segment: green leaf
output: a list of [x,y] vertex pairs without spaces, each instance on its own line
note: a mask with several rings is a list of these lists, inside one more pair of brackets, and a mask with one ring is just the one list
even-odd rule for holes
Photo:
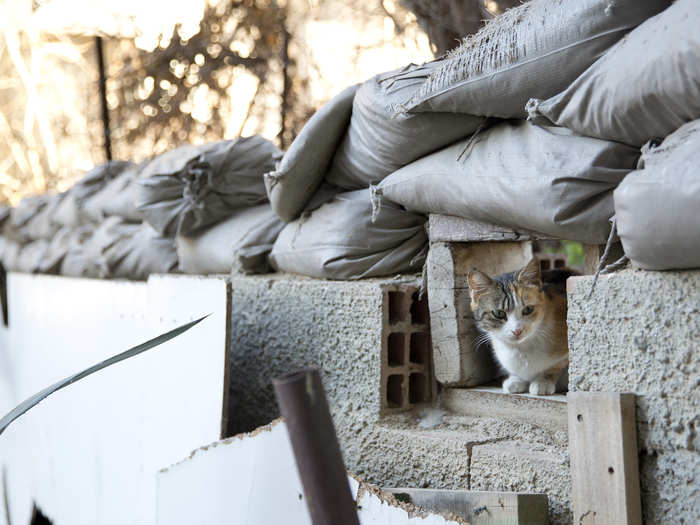
[[61,380],[33,395],[21,403],[4,416],[0,421],[0,435],[16,419],[55,392],[71,384],[100,370],[119,362],[137,355],[162,344],[176,337],[185,332],[206,318],[209,315],[185,324],[166,333],[160,335],[148,341],[133,347],[121,353],[107,359],[84,370]]

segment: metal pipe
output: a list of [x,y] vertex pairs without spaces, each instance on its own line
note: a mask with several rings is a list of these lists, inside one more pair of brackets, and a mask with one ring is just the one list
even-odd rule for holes
[[111,136],[109,115],[106,92],[106,79],[103,44],[102,38],[98,36],[95,38],[99,77],[99,87],[102,115],[104,135],[104,145],[107,162],[112,160],[111,143]]
[[359,525],[356,507],[351,494],[348,479],[318,369],[310,368],[272,379],[280,411],[284,418],[292,445],[308,508],[314,525]]

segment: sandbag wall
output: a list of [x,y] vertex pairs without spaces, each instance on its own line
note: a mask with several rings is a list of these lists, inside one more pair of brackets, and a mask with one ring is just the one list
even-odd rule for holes
[[[686,123],[700,118],[700,14],[691,0],[532,0],[497,17],[444,58],[376,75],[339,93],[309,120],[285,154],[260,136],[178,148],[142,164],[112,163],[97,168],[64,195],[26,198],[15,210],[1,212],[0,259],[8,269],[103,277],[143,278],[150,272],[221,273],[235,268],[252,273],[276,270],[329,279],[352,279],[421,271],[428,241],[424,226],[429,213],[449,214],[591,244],[606,242],[616,211],[620,237],[633,262],[648,268],[699,267],[700,259],[691,252],[681,257],[660,255],[653,261],[641,253],[698,236],[698,221],[684,217],[682,229],[670,232],[661,227],[671,222],[626,180],[642,182],[636,171],[667,170],[669,182],[678,162],[690,167],[698,148],[678,148],[678,137],[662,145],[663,151],[681,149],[677,154],[652,155],[653,147]],[[668,193],[669,201],[686,207],[699,205],[693,192],[682,197]],[[635,230],[640,214],[650,214],[656,229]],[[692,168],[685,168],[685,181],[695,178]],[[642,145],[646,153],[638,166]]]

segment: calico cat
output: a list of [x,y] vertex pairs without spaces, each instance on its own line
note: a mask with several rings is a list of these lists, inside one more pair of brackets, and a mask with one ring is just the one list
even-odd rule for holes
[[533,258],[528,264],[518,271],[491,278],[484,273],[476,270],[468,274],[472,310],[476,324],[490,342],[497,360],[508,375],[502,386],[505,393],[520,393],[527,392],[538,395],[552,394],[556,391],[566,390],[568,359],[567,329],[566,320],[567,304],[565,284],[567,278],[578,273],[568,270],[557,270],[541,271],[539,261]]

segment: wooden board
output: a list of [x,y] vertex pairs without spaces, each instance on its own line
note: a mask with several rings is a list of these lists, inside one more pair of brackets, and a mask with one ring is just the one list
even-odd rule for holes
[[472,525],[548,525],[548,502],[546,494],[524,493],[492,492],[403,488],[384,488],[385,492],[390,492],[400,500],[434,512],[450,513],[465,519]]
[[569,444],[572,484],[572,496],[574,511],[574,524],[579,525],[642,525],[635,417],[635,394],[584,392],[569,392],[568,397]]

